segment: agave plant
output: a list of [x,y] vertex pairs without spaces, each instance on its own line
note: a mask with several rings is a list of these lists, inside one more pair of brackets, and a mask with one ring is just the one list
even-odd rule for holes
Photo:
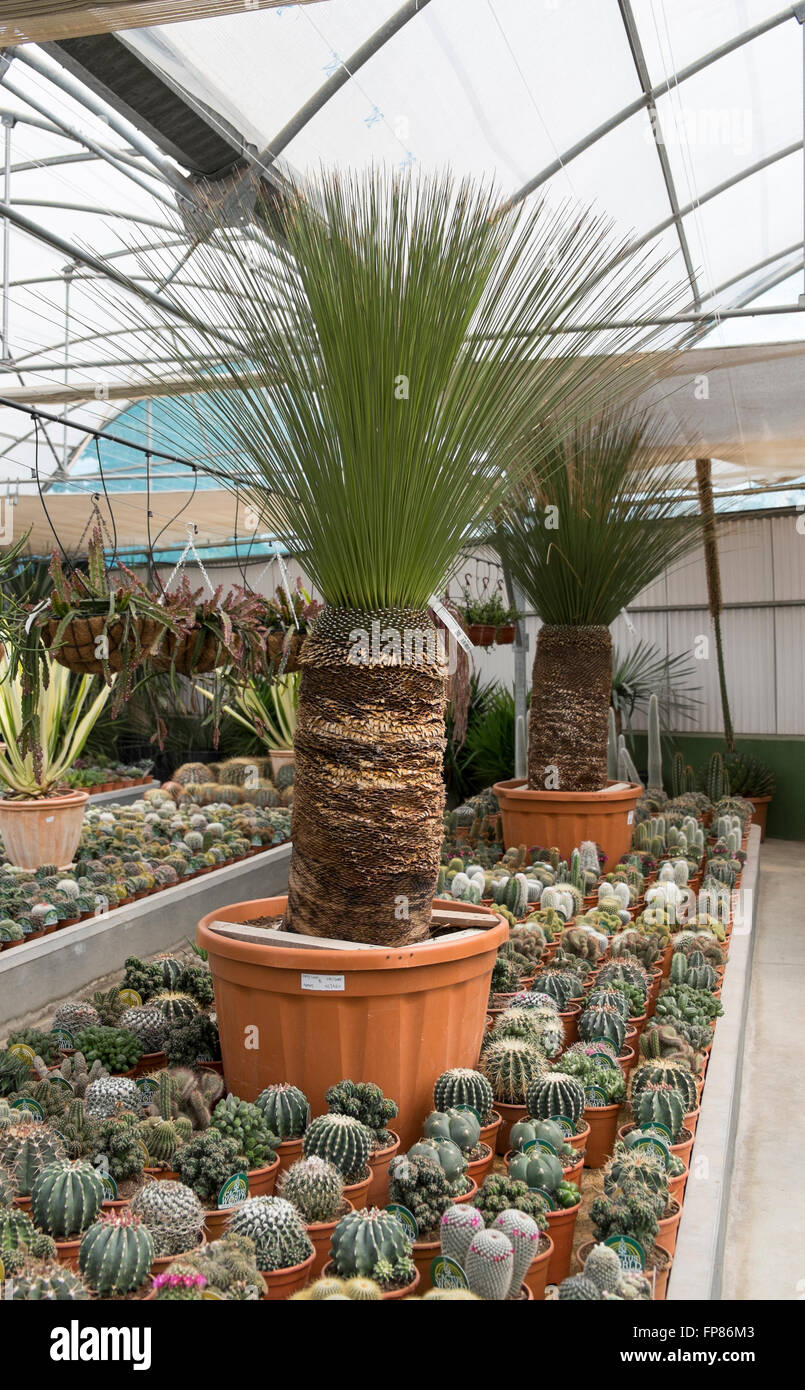
[[300,557],[325,605],[304,648],[295,740],[296,779],[286,927],[294,931],[393,945],[428,935],[442,839],[445,664],[428,611],[431,597],[442,591],[457,556],[522,472],[522,443],[549,417],[557,429],[600,408],[637,368],[623,349],[641,335],[630,328],[612,329],[606,340],[611,359],[590,358],[594,330],[563,333],[571,325],[613,322],[638,294],[655,308],[656,259],[611,240],[609,223],[574,207],[557,210],[537,201],[501,206],[493,188],[441,175],[371,169],[322,173],[249,229],[248,242],[230,225],[214,226],[195,251],[193,286],[173,286],[177,311],[129,310],[140,332],[171,335],[197,391],[190,408],[229,478],[289,552]]
[[600,419],[584,422],[567,438],[554,438],[546,465],[543,456],[520,494],[518,507],[508,507],[496,528],[495,542],[503,561],[542,621],[534,660],[529,730],[529,788],[587,792],[607,785],[607,738],[613,662],[609,625],[637,594],[698,541],[697,519],[680,505],[679,492],[687,482],[688,470],[645,419],[606,412]]
[[23,678],[21,664],[15,656],[4,653],[0,660],[0,733],[6,746],[0,757],[0,783],[12,797],[36,798],[50,795],[65,779],[67,773],[81,753],[112,692],[112,687],[91,676],[73,677],[67,669],[45,656],[46,681],[40,686],[38,697],[39,744],[23,754],[21,750],[23,722]]

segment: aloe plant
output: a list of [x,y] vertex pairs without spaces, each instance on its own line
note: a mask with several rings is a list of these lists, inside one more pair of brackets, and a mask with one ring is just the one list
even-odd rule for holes
[[0,782],[8,795],[18,798],[34,798],[48,796],[61,784],[81,753],[112,692],[112,687],[86,675],[78,679],[71,690],[71,672],[45,655],[43,659],[48,681],[40,686],[38,697],[39,747],[22,754],[21,747],[23,724],[23,680],[20,662],[5,652],[0,660],[0,731],[6,747],[0,758]]
[[[223,711],[249,732],[255,740],[271,751],[292,749],[296,723],[300,678],[297,671],[272,680],[252,678],[242,683],[232,685],[233,703],[223,705]],[[214,699],[213,693],[197,684],[197,692],[211,703]]]

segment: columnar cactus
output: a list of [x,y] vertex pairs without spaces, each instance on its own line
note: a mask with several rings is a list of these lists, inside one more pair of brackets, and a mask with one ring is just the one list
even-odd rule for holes
[[502,1301],[508,1297],[514,1276],[514,1254],[512,1244],[501,1230],[487,1229],[474,1236],[467,1253],[465,1271],[471,1290],[485,1301]]
[[248,1236],[254,1243],[256,1262],[260,1271],[265,1273],[300,1265],[311,1256],[314,1248],[306,1232],[302,1219],[294,1206],[288,1201],[280,1197],[263,1196],[248,1199],[235,1209],[229,1223],[229,1232],[235,1235]]
[[440,1245],[442,1254],[453,1259],[464,1269],[469,1247],[475,1235],[485,1228],[483,1216],[474,1206],[464,1203],[451,1205],[442,1214],[439,1231],[440,1237]]
[[526,1103],[528,1114],[542,1120],[549,1120],[558,1116],[565,1116],[575,1124],[582,1119],[586,1102],[584,1085],[574,1076],[560,1072],[548,1072],[530,1084],[526,1092]]
[[513,1272],[511,1288],[514,1292],[519,1291],[523,1284],[527,1273],[538,1252],[542,1233],[536,1222],[525,1213],[512,1209],[501,1212],[492,1224],[491,1230],[501,1230],[511,1243],[513,1251]]
[[300,1138],[306,1129],[308,1121],[309,1107],[307,1099],[301,1090],[289,1083],[276,1083],[267,1087],[258,1095],[255,1104],[263,1115],[269,1128],[281,1142]]
[[303,1155],[307,1157],[314,1154],[332,1163],[342,1174],[347,1186],[365,1179],[373,1141],[373,1132],[355,1118],[338,1114],[327,1114],[318,1117],[311,1122],[303,1137]]
[[280,1178],[279,1195],[290,1201],[300,1213],[306,1225],[336,1221],[343,1203],[343,1180],[338,1168],[318,1156],[312,1155],[291,1165]]
[[483,1125],[489,1123],[494,1105],[492,1088],[488,1079],[479,1072],[468,1068],[454,1068],[441,1074],[435,1082],[433,1096],[435,1110],[444,1111],[462,1105],[469,1106],[477,1111]]
[[38,1227],[57,1240],[73,1239],[83,1233],[95,1220],[100,1212],[105,1193],[104,1185],[97,1171],[87,1163],[57,1160],[43,1167],[34,1180],[31,1193],[31,1215]]
[[527,1087],[547,1070],[547,1057],[542,1050],[525,1040],[506,1038],[490,1045],[482,1055],[479,1065],[491,1086],[495,1100],[508,1104],[524,1104]]
[[155,1256],[162,1257],[182,1253],[195,1248],[202,1242],[204,1211],[196,1194],[182,1182],[151,1181],[141,1188],[132,1199],[131,1210],[146,1226],[153,1240]]
[[605,1291],[611,1294],[619,1294],[622,1275],[622,1268],[617,1253],[611,1248],[602,1243],[594,1245],[587,1258],[584,1265],[584,1275],[594,1283],[602,1295]]
[[330,1253],[336,1272],[339,1276],[348,1278],[360,1276],[372,1279],[382,1287],[408,1284],[413,1280],[416,1268],[410,1254],[411,1247],[406,1231],[393,1213],[373,1208],[350,1212],[340,1219],[333,1232]]
[[79,1267],[87,1286],[102,1297],[119,1296],[135,1291],[146,1279],[155,1255],[154,1241],[147,1227],[130,1211],[124,1210],[103,1215],[83,1235],[79,1249]]

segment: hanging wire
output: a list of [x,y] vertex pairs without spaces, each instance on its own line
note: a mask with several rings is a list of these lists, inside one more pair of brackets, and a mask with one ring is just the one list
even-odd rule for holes
[[113,509],[106,485],[103,469],[99,440],[97,434],[94,439],[98,463],[99,473],[104,495],[109,511],[113,535],[113,551],[112,560],[113,564],[118,564],[118,548],[116,524]]
[[69,569],[74,572],[74,568],[56,530],[46,504],[40,476],[39,459],[39,431],[40,427],[37,415],[35,413],[30,416],[34,424],[35,444],[34,471],[39,498],[49,525],[64,560]]
[[196,493],[198,481],[198,470],[195,465],[188,465],[192,468],[193,476],[193,489],[187,501],[177,512],[161,529],[158,533],[153,543],[155,548],[158,544],[160,539],[164,532],[175,524],[178,519],[187,509],[191,505]]

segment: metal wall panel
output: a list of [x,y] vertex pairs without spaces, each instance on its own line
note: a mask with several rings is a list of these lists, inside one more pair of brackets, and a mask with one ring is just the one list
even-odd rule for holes
[[805,607],[784,607],[776,610],[775,620],[776,635],[777,728],[773,730],[779,734],[793,734],[802,735],[805,731]]
[[773,540],[774,586],[774,596],[778,601],[805,600],[805,513],[798,516],[781,516],[768,519]]

